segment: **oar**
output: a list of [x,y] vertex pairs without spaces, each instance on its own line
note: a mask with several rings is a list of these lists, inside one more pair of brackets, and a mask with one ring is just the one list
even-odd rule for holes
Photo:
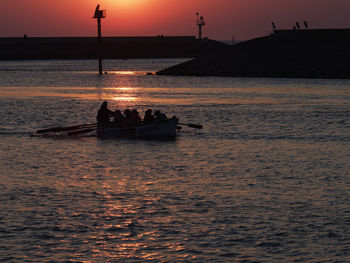
[[94,123],[90,124],[83,124],[74,126],[60,127],[46,128],[48,129],[37,130],[37,133],[57,132],[66,131],[75,130],[83,128],[97,125],[97,123]]
[[199,124],[187,123],[188,124],[182,123],[178,123],[178,124],[190,127],[191,128],[202,129],[203,127],[203,126]]
[[67,134],[68,136],[72,136],[79,135],[91,132],[97,129],[95,128],[88,128],[90,129],[85,129],[69,132]]

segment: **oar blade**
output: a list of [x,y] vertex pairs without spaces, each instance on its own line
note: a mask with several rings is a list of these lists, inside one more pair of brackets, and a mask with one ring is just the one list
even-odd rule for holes
[[64,127],[52,127],[54,128],[50,128],[38,130],[37,131],[38,134],[42,133],[53,132],[59,131]]
[[81,128],[81,126],[73,126],[69,127],[57,127],[40,130],[37,130],[37,133],[41,133],[54,132],[62,132],[66,131],[75,130]]
[[88,129],[84,129],[70,132],[67,133],[68,136],[75,136],[84,134],[89,133],[96,130],[96,128],[92,128]]
[[183,125],[191,128],[202,129],[203,127],[203,126],[199,124],[187,123],[188,124],[182,123],[178,123],[181,125]]
[[93,124],[84,124],[72,126],[62,127],[56,127],[44,129],[38,130],[37,131],[38,134],[52,132],[58,132],[73,131],[79,129],[86,128],[92,126],[96,126],[97,124],[95,123],[91,123]]
[[202,125],[189,123],[188,126],[189,127],[194,128],[201,129],[204,127]]

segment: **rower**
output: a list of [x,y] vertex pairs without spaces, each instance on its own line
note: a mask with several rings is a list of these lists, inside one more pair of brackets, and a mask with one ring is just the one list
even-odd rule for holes
[[113,114],[113,118],[114,116],[113,122],[114,126],[118,127],[119,126],[123,123],[124,119],[124,117],[119,109],[117,109]]
[[135,109],[133,109],[131,113],[131,123],[134,125],[140,125],[141,123],[141,119],[137,110]]
[[103,126],[109,126],[110,122],[110,120],[109,120],[112,113],[113,112],[109,110],[107,106],[109,106],[108,105],[107,101],[104,101],[101,106],[99,110],[98,111],[97,118],[96,116],[98,125]]
[[149,110],[146,110],[143,122],[145,124],[151,124],[155,122],[155,118],[152,114],[152,110],[151,109],[147,109]]
[[125,109],[124,112],[124,117],[125,115],[124,121],[126,126],[130,125],[131,123],[131,117],[132,113],[130,109]]
[[157,122],[164,121],[162,120],[166,120],[168,119],[166,115],[163,113],[162,113],[158,110],[156,110],[154,115]]

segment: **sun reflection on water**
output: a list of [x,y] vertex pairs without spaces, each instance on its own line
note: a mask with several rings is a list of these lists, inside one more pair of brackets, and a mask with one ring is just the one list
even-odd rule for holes
[[139,73],[135,71],[134,71],[112,71],[109,73],[120,75],[134,75]]
[[126,96],[122,96],[122,97],[121,98],[120,96],[111,98],[112,100],[119,101],[125,101],[129,102],[132,101],[136,101],[137,99],[136,97],[132,97],[128,96],[130,97]]

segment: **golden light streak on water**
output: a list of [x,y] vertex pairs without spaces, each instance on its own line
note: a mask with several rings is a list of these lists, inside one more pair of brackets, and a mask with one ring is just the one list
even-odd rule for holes
[[137,98],[129,96],[130,97],[126,96],[122,96],[124,97],[113,97],[110,99],[117,101],[134,101],[138,100]]
[[109,72],[113,74],[124,75],[134,75],[138,73],[139,72],[133,71],[111,71],[113,72]]

